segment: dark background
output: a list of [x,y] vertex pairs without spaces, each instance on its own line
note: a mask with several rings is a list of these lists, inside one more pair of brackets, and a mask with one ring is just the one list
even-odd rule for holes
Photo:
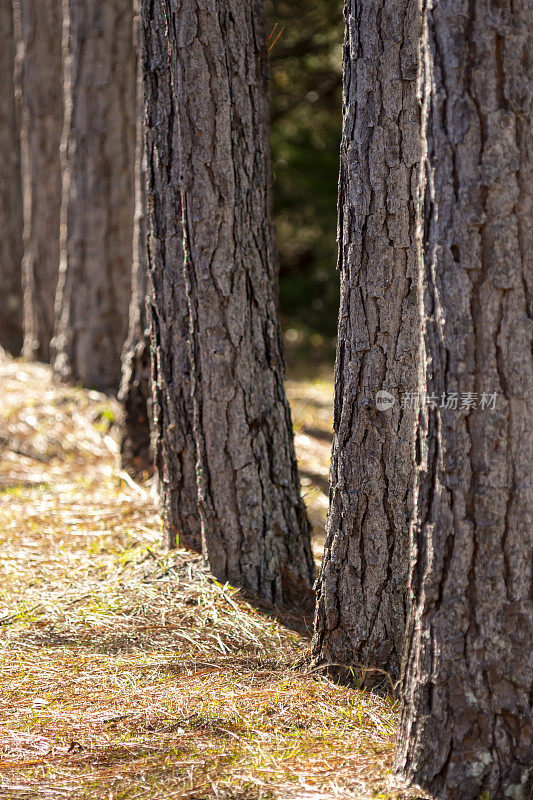
[[333,361],[338,309],[339,285],[337,270],[336,222],[339,149],[341,130],[342,73],[341,68],[343,28],[342,2],[321,0],[267,0],[269,44],[281,34],[270,50],[272,120],[271,135],[274,176],[274,210],[280,262],[280,309],[290,363],[311,356],[318,362],[326,364]]

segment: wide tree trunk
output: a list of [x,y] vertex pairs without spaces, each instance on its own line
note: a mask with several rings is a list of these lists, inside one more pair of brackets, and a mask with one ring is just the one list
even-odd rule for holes
[[145,148],[148,221],[148,320],[151,332],[151,362],[153,445],[159,481],[167,544],[171,547],[180,546],[201,552],[201,527],[197,499],[196,470],[196,451],[193,433],[193,415],[186,341],[188,333],[188,316],[183,266],[183,237],[182,230],[176,105],[171,83],[171,54],[165,13],[161,2],[151,4],[141,3],[141,40],[145,99]]
[[[335,409],[329,514],[324,558],[317,586],[316,626],[313,647],[314,663],[346,680],[354,671],[369,685],[384,681],[384,670],[396,681],[399,675],[406,616],[409,529],[414,475],[413,435],[415,414],[410,399],[415,388],[418,342],[415,217],[419,154],[419,116],[416,92],[419,29],[417,0],[347,0],[345,10],[343,130],[339,192],[339,266],[341,278],[341,299],[335,381]],[[387,391],[392,399],[382,407],[377,406],[378,392]]]
[[[276,304],[277,271],[270,217],[270,167],[268,130],[267,58],[261,2],[241,3],[236,0],[168,2],[143,1],[144,28],[168,36],[170,59],[170,97],[165,100],[171,127],[167,132],[174,190],[180,194],[183,225],[182,264],[186,282],[190,332],[188,344],[203,551],[213,573],[275,603],[311,584],[314,568],[310,547],[309,526],[300,496],[289,409],[283,385],[284,367]],[[173,315],[172,285],[164,285],[165,273],[160,264],[154,275],[156,313],[161,323],[165,307],[167,317]],[[175,195],[159,194],[159,208],[154,208],[154,217],[166,214],[177,236],[180,232]],[[157,340],[159,358],[172,359],[173,342],[166,333]],[[151,108],[152,120],[162,120]]]
[[2,155],[0,162],[0,229],[2,233],[0,240],[0,281],[3,296],[0,317],[0,345],[14,355],[19,355],[22,347],[23,326],[22,317],[22,277],[21,270],[22,248],[22,201],[19,122],[15,102],[14,72],[15,54],[15,45],[13,21],[13,4],[7,0],[2,0],[0,7],[0,74],[2,78],[0,102],[0,144]]
[[153,470],[153,458],[151,446],[151,415],[150,339],[147,311],[148,272],[147,253],[146,180],[146,162],[144,154],[144,88],[142,78],[141,48],[139,40],[140,26],[136,17],[135,23],[137,62],[137,135],[135,159],[135,212],[133,226],[133,246],[132,285],[129,315],[129,330],[122,357],[122,377],[119,398],[123,406],[124,417],[121,444],[121,459],[123,468],[136,477]]
[[403,675],[403,707],[396,762],[408,778],[420,783],[441,800],[530,799],[533,786],[531,679],[533,674],[532,553],[533,511],[533,368],[532,351],[533,227],[531,222],[533,191],[533,77],[529,64],[533,45],[531,7],[526,0],[500,4],[487,0],[440,2],[425,8],[424,52],[424,132],[426,183],[421,206],[420,292],[423,318],[421,392],[428,392],[428,402],[422,404],[418,433],[418,463],[415,489],[416,509],[411,546],[410,608]]
[[17,63],[17,79],[21,108],[21,133],[24,210],[24,246],[23,265],[24,287],[24,353],[27,358],[49,361],[51,356],[50,345],[54,330],[54,302],[58,278],[61,190],[60,146],[62,130],[63,106],[61,73],[62,67],[62,17],[61,0],[14,0],[18,44]]
[[63,0],[65,22],[63,46],[64,70],[65,120],[62,146],[63,156],[63,183],[60,274],[56,307],[55,370],[60,377],[107,392],[116,391],[120,382],[122,349],[127,333],[131,282],[134,190],[135,116],[135,61],[132,0]]

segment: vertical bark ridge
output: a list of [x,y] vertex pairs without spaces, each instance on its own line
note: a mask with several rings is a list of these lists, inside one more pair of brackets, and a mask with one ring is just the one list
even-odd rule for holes
[[64,35],[64,71],[65,121],[63,135],[63,183],[60,274],[57,301],[57,320],[54,344],[56,373],[63,379],[76,381],[103,391],[116,392],[120,383],[121,353],[127,333],[131,278],[134,197],[135,99],[135,60],[132,25],[132,0],[111,0],[103,4],[95,0],[63,0],[65,22]]
[[151,425],[152,409],[151,397],[150,338],[147,314],[148,271],[147,256],[146,169],[144,142],[144,85],[142,77],[141,32],[138,14],[135,19],[135,41],[137,56],[137,133],[135,159],[135,210],[133,228],[132,288],[129,315],[129,330],[122,357],[122,377],[119,398],[122,404],[124,416],[121,446],[122,467],[136,476],[153,470],[153,457],[151,445]]
[[183,256],[189,318],[189,353],[194,431],[197,453],[198,499],[202,525],[203,551],[214,574],[274,603],[311,584],[314,569],[309,538],[309,527],[300,495],[288,407],[283,384],[284,367],[276,305],[277,270],[270,220],[270,162],[268,136],[268,103],[263,12],[261,3],[244,4],[233,1],[200,3],[190,0],[184,3],[165,2],[178,136],[174,157],[179,166],[184,252]]
[[[339,268],[341,276],[341,297],[335,385],[335,407],[330,502],[324,558],[317,586],[317,606],[313,656],[316,665],[334,664],[363,670],[366,686],[383,680],[383,670],[398,679],[406,615],[409,525],[412,504],[414,411],[404,399],[415,391],[418,342],[415,217],[419,154],[419,112],[417,94],[419,16],[417,0],[346,0],[345,9],[343,128],[339,190]],[[375,399],[379,390],[390,392],[396,402],[387,410],[377,409]],[[351,673],[337,666],[329,670],[345,679]]]
[[[309,526],[300,496],[289,411],[283,384],[284,368],[276,305],[277,268],[270,222],[270,171],[267,80],[264,58],[265,38],[261,4],[221,3],[203,9],[195,2],[183,19],[186,31],[177,60],[179,71],[175,83],[185,114],[180,117],[182,156],[186,164],[182,196],[186,238],[185,269],[191,326],[191,360],[196,439],[198,451],[198,481],[204,552],[214,573],[274,603],[290,598],[291,592],[310,585],[314,571],[309,540]],[[194,109],[192,86],[199,88],[208,74],[210,83],[203,110]]]
[[[531,797],[533,752],[531,695],[533,614],[531,601],[533,508],[533,383],[531,287],[532,275],[532,133],[533,77],[527,60],[532,46],[531,11],[529,3],[463,2],[425,4],[423,141],[426,180],[421,207],[420,285],[423,312],[421,390],[434,395],[475,392],[478,400],[457,410],[427,406],[421,410],[418,436],[421,444],[416,475],[416,513],[411,536],[410,612],[403,675],[403,705],[396,764],[406,776],[427,788],[441,800],[477,800],[481,797],[523,799]],[[496,404],[483,407],[483,399],[496,395]]]
[[17,50],[17,80],[21,114],[21,138],[24,221],[23,283],[24,287],[24,355],[28,358],[49,362],[51,357],[50,345],[54,331],[54,310],[55,294],[58,280],[61,192],[60,148],[63,116],[63,103],[61,73],[62,65],[62,17],[61,0],[15,0],[14,5],[18,45]]
[[148,312],[151,335],[151,372],[153,415],[153,441],[165,522],[165,536],[170,547],[178,545],[201,552],[201,528],[197,502],[196,463],[189,367],[186,342],[189,326],[183,266],[183,241],[180,190],[180,169],[176,106],[171,82],[169,26],[164,3],[142,0],[141,11],[145,100],[145,133],[148,222]]
[[0,40],[2,44],[0,51],[0,74],[2,78],[0,105],[0,139],[2,143],[2,157],[0,161],[0,229],[2,233],[0,240],[0,282],[3,294],[2,307],[0,318],[0,345],[15,356],[19,355],[22,347],[23,331],[22,296],[22,200],[19,121],[15,101],[14,67],[16,47],[14,33],[13,2],[3,2],[0,6]]

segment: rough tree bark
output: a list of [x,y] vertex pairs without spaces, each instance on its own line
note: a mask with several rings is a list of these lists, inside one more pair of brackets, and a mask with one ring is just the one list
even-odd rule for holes
[[14,69],[15,59],[15,45],[13,21],[13,3],[3,0],[0,4],[0,40],[2,44],[0,51],[0,74],[2,78],[0,104],[0,138],[2,154],[0,161],[0,229],[2,233],[0,240],[0,282],[3,294],[2,307],[0,318],[0,345],[14,355],[19,355],[22,347],[23,326],[22,319],[22,276],[21,271],[22,249],[22,202],[19,123],[15,103]]
[[188,316],[183,268],[183,242],[179,174],[177,115],[171,82],[169,41],[163,3],[141,3],[141,45],[143,49],[143,73],[145,97],[145,147],[148,224],[148,314],[151,333],[151,363],[153,444],[164,516],[165,536],[170,547],[181,546],[201,552],[201,528],[197,499],[195,444],[193,434],[193,416],[186,340],[188,333]]
[[61,72],[62,66],[61,38],[62,34],[62,17],[61,0],[15,0],[14,5],[18,44],[17,61],[17,82],[20,99],[23,195],[24,201],[24,243],[23,266],[24,300],[24,355],[31,359],[49,361],[51,356],[50,345],[54,329],[54,301],[58,277],[61,188],[60,148],[63,116],[63,106]]
[[[277,272],[270,218],[270,166],[268,132],[267,60],[262,3],[227,0],[153,2],[143,0],[144,29],[158,29],[169,38],[171,91],[169,117],[176,134],[168,140],[173,150],[168,154],[181,200],[183,227],[183,264],[186,283],[190,332],[188,343],[203,551],[214,574],[276,603],[295,588],[309,587],[314,573],[307,518],[300,496],[289,409],[283,385],[284,367],[276,305]],[[154,299],[158,312],[169,303],[169,292],[161,291],[164,272],[159,266]],[[177,230],[175,205],[158,212],[168,214]],[[170,359],[168,337],[160,350]]]
[[[486,0],[441,0],[425,7],[423,136],[426,183],[421,210],[420,292],[423,320],[420,388],[438,401],[422,405],[418,433],[418,464],[415,488],[416,512],[411,541],[410,610],[403,675],[403,707],[396,762],[405,775],[426,787],[441,800],[477,800],[481,798],[521,800],[531,797],[533,771],[531,685],[533,671],[531,581],[533,514],[533,406],[532,313],[533,265],[532,186],[533,97],[531,5],[525,0],[502,4]],[[458,409],[441,407],[441,396],[451,397],[458,393]]]
[[132,0],[63,0],[65,22],[63,39],[65,118],[62,146],[63,160],[63,182],[60,273],[56,306],[57,317],[54,347],[56,373],[63,379],[82,382],[86,386],[109,392],[117,391],[120,382],[121,353],[127,333],[131,278],[134,201],[135,102],[135,62]]
[[[345,10],[343,130],[339,192],[339,266],[341,277],[341,299],[335,382],[335,410],[329,514],[324,558],[317,586],[317,605],[313,657],[316,665],[335,664],[328,671],[348,680],[351,673],[340,665],[362,672],[367,685],[385,680],[379,669],[398,679],[406,617],[409,530],[414,474],[414,411],[403,395],[415,391],[418,341],[415,217],[420,139],[417,82],[419,19],[417,0],[347,0]],[[376,408],[376,393],[382,389],[390,393],[396,402],[388,410]]]
[[146,164],[144,152],[144,89],[141,66],[140,25],[136,16],[135,23],[135,43],[137,55],[137,135],[135,159],[135,212],[133,224],[133,244],[132,287],[129,314],[129,330],[122,357],[122,376],[119,398],[122,404],[124,416],[121,444],[121,459],[123,468],[136,477],[153,470],[153,458],[151,446],[151,414],[150,338],[146,304],[148,285],[146,195]]

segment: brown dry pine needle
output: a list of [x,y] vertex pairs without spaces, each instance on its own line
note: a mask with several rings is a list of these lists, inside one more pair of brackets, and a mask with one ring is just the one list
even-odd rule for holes
[[[252,606],[235,588],[220,585],[208,575],[199,557],[183,550],[164,552],[161,543],[161,524],[148,484],[138,485],[119,472],[115,434],[118,405],[99,393],[54,384],[48,367],[13,360],[1,353],[2,408],[0,414],[0,531],[2,551],[0,594],[0,798],[138,799],[210,798],[393,798],[421,796],[392,787],[389,774],[396,718],[392,701],[335,685],[305,670],[308,637],[294,631],[304,625],[293,613],[277,618],[267,609]],[[331,416],[331,384],[292,381],[287,386],[293,407],[304,494],[314,523],[318,552],[323,530]]]

